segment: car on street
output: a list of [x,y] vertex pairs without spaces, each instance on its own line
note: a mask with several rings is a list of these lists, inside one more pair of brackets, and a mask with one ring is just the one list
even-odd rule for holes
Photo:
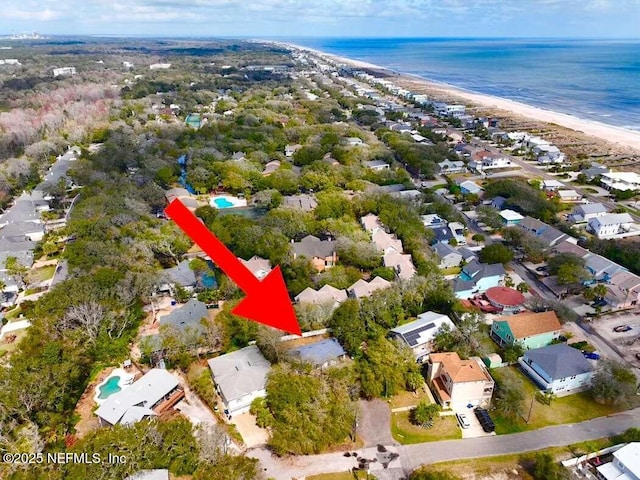
[[603,299],[600,299],[595,301],[590,305],[594,308],[598,307],[603,307],[607,305],[607,301]]
[[468,418],[466,414],[464,413],[457,413],[456,416],[459,423],[462,429],[465,429],[470,427],[470,423]]
[[600,356],[598,353],[594,352],[587,352],[583,351],[583,356],[588,359],[597,360],[601,359],[600,358]]
[[613,328],[613,332],[622,333],[632,330],[632,327],[628,325],[619,325]]

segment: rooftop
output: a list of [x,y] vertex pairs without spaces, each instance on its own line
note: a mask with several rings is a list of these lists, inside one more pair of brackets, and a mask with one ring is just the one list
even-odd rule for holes
[[565,344],[555,344],[544,347],[527,351],[524,356],[530,359],[540,366],[548,375],[554,379],[559,379],[590,372],[594,369],[590,363],[578,349],[569,346]]
[[515,306],[522,305],[525,300],[524,295],[518,291],[514,289],[502,286],[496,286],[498,287],[493,287],[486,290],[485,295],[489,301],[504,306]]
[[294,242],[292,245],[295,253],[300,256],[304,256],[311,259],[315,257],[322,258],[330,257],[335,253],[336,247],[336,242],[331,240],[321,240],[313,235],[308,235],[299,242]]
[[443,368],[455,383],[485,381],[491,381],[492,379],[479,360],[474,359],[462,360],[456,352],[445,352],[443,353],[434,353],[430,354],[429,361],[432,363],[441,363]]
[[257,346],[253,345],[208,360],[208,364],[213,374],[214,380],[221,392],[226,402],[241,398],[254,392],[264,390],[268,373],[271,367],[270,363],[263,357]]
[[290,353],[304,361],[311,363],[316,366],[324,365],[327,362],[339,359],[347,354],[335,338],[330,338],[318,342],[301,346],[290,350]]
[[389,330],[402,337],[407,344],[411,347],[415,347],[432,341],[435,336],[442,325],[448,325],[453,330],[457,329],[448,316],[429,311],[420,314],[416,320]]
[[516,339],[521,339],[545,333],[559,331],[562,327],[554,311],[538,312],[527,312],[509,316],[501,316],[496,318],[494,322],[506,322]]

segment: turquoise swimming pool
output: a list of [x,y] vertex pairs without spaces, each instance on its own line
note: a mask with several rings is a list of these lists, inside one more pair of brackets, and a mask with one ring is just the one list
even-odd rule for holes
[[107,398],[113,394],[121,390],[121,387],[119,386],[120,376],[111,376],[105,383],[98,387],[99,390],[99,394],[97,398],[103,400]]
[[216,198],[213,200],[215,204],[218,208],[229,208],[234,206],[234,204],[228,200],[229,199],[222,197],[218,197],[220,198]]

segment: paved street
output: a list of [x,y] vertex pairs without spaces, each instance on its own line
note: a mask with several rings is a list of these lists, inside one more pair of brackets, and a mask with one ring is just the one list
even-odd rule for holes
[[[567,445],[615,435],[625,431],[628,427],[640,427],[640,407],[629,411],[580,423],[548,427],[538,430],[513,434],[468,439],[433,442],[396,447],[400,457],[392,463],[389,467],[402,467],[406,474],[422,465],[445,461],[527,452],[549,447]],[[345,472],[358,465],[354,456],[345,457],[343,453],[336,453],[278,459],[265,449],[254,449],[247,452],[249,456],[260,459],[265,476],[283,480],[330,472]],[[360,456],[367,458],[376,458],[376,448],[366,448],[357,451]]]

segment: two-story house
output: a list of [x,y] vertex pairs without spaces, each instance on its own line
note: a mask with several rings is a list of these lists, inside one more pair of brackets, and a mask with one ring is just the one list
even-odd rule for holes
[[479,293],[483,293],[490,288],[500,285],[504,280],[506,273],[503,264],[484,264],[473,258],[468,264],[464,265],[460,274],[454,281],[454,291],[457,298],[462,299],[468,299]]
[[[588,230],[595,234],[598,238],[603,239],[614,238],[629,233],[634,222],[632,217],[627,213],[621,213],[619,214],[609,214],[591,219],[588,223]],[[640,235],[640,230],[637,231]]]
[[571,214],[568,215],[568,220],[575,223],[582,223],[589,222],[591,219],[604,216],[608,213],[608,209],[601,203],[591,203],[587,204],[581,205],[575,207]]
[[526,349],[533,349],[543,347],[550,344],[559,337],[562,327],[554,311],[548,311],[539,313],[531,312],[521,313],[516,315],[502,316],[496,318],[493,322],[490,333],[491,338],[501,347],[510,346],[518,343]]
[[592,365],[579,350],[564,344],[555,344],[539,348],[528,350],[517,362],[530,379],[544,391],[551,392],[557,395],[565,395],[574,393],[590,388],[594,370]]
[[416,320],[397,327],[390,330],[390,337],[395,338],[403,342],[411,348],[418,362],[422,362],[427,355],[432,351],[433,341],[440,329],[445,325],[452,330],[457,329],[448,316],[430,311],[419,314]]
[[487,407],[490,403],[494,388],[494,381],[481,360],[476,357],[465,360],[460,359],[456,352],[447,352],[443,353],[432,353],[429,357],[427,371],[427,382],[438,402],[445,408],[463,408],[470,405]]
[[598,478],[604,480],[640,480],[640,442],[631,442],[616,451],[612,455],[612,461],[607,463],[602,464],[596,467],[598,474]]
[[299,242],[292,242],[294,259],[298,257],[305,257],[310,260],[316,270],[320,272],[332,267],[337,264],[338,259],[336,242],[332,240],[321,240],[313,235],[308,235]]

